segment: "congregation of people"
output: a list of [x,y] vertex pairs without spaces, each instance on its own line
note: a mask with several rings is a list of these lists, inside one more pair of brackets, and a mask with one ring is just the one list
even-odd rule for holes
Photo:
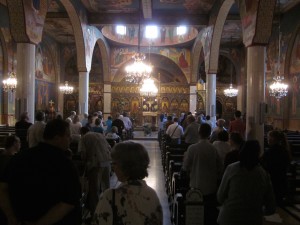
[[[67,119],[57,118],[45,123],[45,113],[37,111],[34,125],[29,122],[27,113],[23,113],[20,120],[16,124],[16,135],[7,136],[4,152],[0,156],[0,224],[18,225],[16,224],[41,225],[53,224],[58,225],[80,225],[84,222],[91,225],[114,224],[140,224],[163,225],[162,206],[155,191],[145,183],[144,178],[148,176],[148,169],[150,161],[146,146],[130,141],[133,136],[133,124],[128,113],[116,114],[114,119],[110,116],[104,121],[102,113],[98,112],[91,115],[85,114],[81,119],[74,111]],[[168,146],[185,146],[186,150],[184,154],[181,171],[187,174],[189,188],[198,190],[203,194],[204,208],[204,225],[262,225],[263,216],[273,214],[278,206],[283,206],[286,195],[286,174],[291,158],[286,138],[281,131],[273,130],[268,133],[268,150],[264,150],[257,140],[245,140],[246,126],[240,111],[236,111],[233,120],[226,125],[226,121],[220,117],[214,124],[209,115],[184,113],[179,116],[162,114],[159,119],[159,140],[168,138]],[[90,216],[86,221],[82,221],[82,199],[84,190],[87,194],[85,204]],[[121,184],[116,189],[109,186],[113,172]],[[74,162],[75,154],[81,161],[80,171]],[[83,185],[83,179],[88,179],[87,191]],[[70,146],[76,146],[75,150]]]

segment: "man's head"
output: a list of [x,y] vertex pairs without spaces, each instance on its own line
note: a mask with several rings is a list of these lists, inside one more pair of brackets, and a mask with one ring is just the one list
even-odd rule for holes
[[240,118],[241,116],[241,111],[238,110],[234,112],[236,113],[234,114],[235,118]]
[[211,134],[211,126],[208,124],[206,123],[204,123],[200,125],[199,132],[200,138],[204,139],[208,139]]
[[44,121],[45,117],[45,113],[41,111],[39,111],[37,112],[35,117],[36,121]]
[[44,132],[43,137],[46,143],[50,144],[59,148],[63,150],[67,150],[69,147],[71,139],[70,132],[70,124],[64,120],[54,119],[46,124]]

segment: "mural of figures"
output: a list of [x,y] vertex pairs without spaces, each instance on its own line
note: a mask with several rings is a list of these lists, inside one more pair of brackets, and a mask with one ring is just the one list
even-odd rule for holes
[[137,113],[139,110],[139,99],[136,97],[132,99],[131,104],[131,112],[133,113]]
[[35,88],[36,86],[35,101],[36,105],[35,106],[36,110],[45,110],[48,106],[50,100],[54,101],[54,102],[56,101],[56,97],[55,92],[56,94],[55,84],[52,83],[39,80],[36,80]]
[[186,59],[186,53],[183,49],[183,52],[182,50],[178,59],[178,63],[181,68],[186,68],[188,67],[188,63]]
[[299,32],[295,40],[292,52],[290,68],[290,73],[299,73],[300,71],[300,34]]
[[42,80],[52,82],[54,83],[55,81],[55,73],[54,62],[51,54],[49,49],[47,45],[45,45],[39,44],[37,47],[36,54],[36,58],[35,62],[36,68],[36,78]]
[[115,48],[112,52],[112,62],[111,60],[112,66],[113,68],[117,68],[119,67],[125,62],[131,59],[131,58],[135,53],[133,48],[130,52],[128,48]]
[[186,99],[182,99],[184,100],[181,100],[179,110],[183,112],[188,112],[189,110],[189,105],[187,100]]
[[163,97],[161,101],[161,106],[162,112],[167,113],[169,110],[169,99],[167,97]]
[[176,99],[172,99],[171,104],[170,110],[173,112],[174,112],[178,111],[179,105],[178,100]]

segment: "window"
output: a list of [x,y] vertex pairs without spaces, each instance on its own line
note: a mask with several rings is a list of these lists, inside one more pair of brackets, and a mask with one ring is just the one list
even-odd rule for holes
[[120,35],[126,35],[126,26],[122,25],[117,25],[116,28],[116,33]]
[[150,26],[146,26],[145,37],[149,39],[153,39],[158,37],[158,31],[157,26],[152,25]]
[[177,27],[177,35],[182,35],[186,34],[187,30],[187,27],[185,26],[181,26]]

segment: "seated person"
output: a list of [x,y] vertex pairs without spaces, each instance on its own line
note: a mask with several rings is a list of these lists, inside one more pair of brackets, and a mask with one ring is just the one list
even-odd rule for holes
[[111,131],[106,134],[106,139],[112,139],[116,141],[116,143],[119,143],[121,139],[119,135],[117,134],[118,130],[118,128],[116,126],[112,126],[112,127]]

